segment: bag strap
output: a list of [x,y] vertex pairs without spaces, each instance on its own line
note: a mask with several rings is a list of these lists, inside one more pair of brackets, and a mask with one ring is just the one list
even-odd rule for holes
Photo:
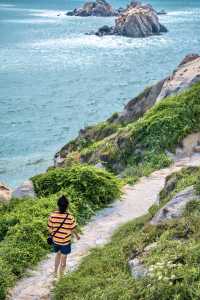
[[65,222],[66,221],[68,217],[68,212],[66,216],[60,225],[56,230],[56,231],[53,232],[53,234],[51,234],[51,237],[54,237],[55,235],[59,230]]

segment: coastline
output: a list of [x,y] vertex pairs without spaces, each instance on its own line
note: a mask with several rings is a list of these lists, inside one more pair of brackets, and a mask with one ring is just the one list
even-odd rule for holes
[[[75,137],[80,129],[99,122],[109,117],[113,111],[120,111],[125,103],[140,92],[147,86],[151,85],[158,80],[167,76],[187,53],[196,52],[199,48],[192,37],[188,38],[188,32],[194,32],[190,22],[191,14],[195,15],[194,22],[197,18],[198,7],[187,11],[165,8],[170,13],[165,17],[170,30],[167,36],[149,38],[145,41],[131,41],[127,38],[122,39],[118,37],[114,38],[108,37],[100,40],[83,34],[88,31],[87,27],[89,23],[98,27],[106,21],[97,21],[94,17],[81,23],[85,27],[81,35],[78,25],[80,21],[71,17],[69,22],[63,17],[50,18],[44,15],[43,17],[31,17],[18,9],[17,16],[23,18],[23,23],[19,23],[13,14],[11,23],[4,19],[4,27],[10,26],[13,31],[15,26],[20,33],[25,25],[36,30],[40,27],[50,36],[47,40],[42,36],[38,41],[34,35],[35,43],[30,43],[25,33],[23,45],[18,41],[18,51],[23,52],[26,46],[27,64],[32,68],[32,64],[36,67],[41,65],[36,59],[36,54],[40,53],[44,71],[40,75],[33,67],[31,76],[27,75],[26,84],[21,84],[24,80],[24,76],[20,75],[23,71],[25,75],[29,73],[24,66],[24,55],[18,57],[18,64],[13,60],[13,66],[19,75],[19,80],[15,80],[15,71],[11,79],[9,74],[10,66],[14,53],[4,50],[3,54],[5,71],[8,67],[8,76],[5,82],[5,91],[9,82],[14,79],[20,87],[22,96],[19,101],[15,94],[17,90],[15,86],[7,92],[2,93],[0,100],[4,101],[2,125],[0,130],[2,135],[1,158],[1,168],[0,181],[4,181],[14,187],[22,183],[25,179],[43,171],[52,163],[54,153],[68,141]],[[185,48],[176,45],[177,32],[179,28],[185,30]],[[56,25],[60,28],[66,28],[65,36],[61,34],[59,39],[55,36],[51,36],[52,30]],[[31,163],[44,158],[47,161],[40,164],[25,166],[26,163]],[[67,29],[71,22],[76,32],[72,37]],[[96,67],[99,76],[93,76],[94,71],[92,65],[97,56]],[[70,53],[76,53],[71,58],[72,64],[67,60],[68,48]],[[75,80],[80,73],[79,90],[75,84]],[[55,49],[60,49],[59,58],[54,57]],[[182,26],[182,22],[187,19],[187,30]],[[20,109],[14,113],[13,108],[17,104]],[[144,68],[142,71],[140,60],[144,61]],[[52,58],[56,59],[56,63],[51,65]],[[80,99],[84,98],[84,103],[80,106]],[[33,109],[31,104],[34,100],[36,105]],[[37,129],[40,120],[43,120],[41,126]],[[56,110],[55,120],[51,117]],[[86,72],[80,67],[83,63]],[[33,23],[39,19],[42,23]],[[18,120],[19,113],[23,116]],[[48,77],[49,82],[43,79]],[[168,58],[169,48],[171,54]],[[42,53],[47,53],[45,58]],[[33,91],[32,86],[37,87]],[[12,14],[16,11],[12,9]],[[163,53],[162,57],[158,53]],[[74,88],[74,93],[70,92]],[[75,60],[77,56],[79,61]],[[52,23],[48,23],[50,19]]]

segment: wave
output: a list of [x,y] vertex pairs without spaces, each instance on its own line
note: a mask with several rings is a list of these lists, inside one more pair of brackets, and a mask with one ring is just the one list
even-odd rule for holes
[[66,17],[66,13],[65,11],[51,10],[37,10],[30,12],[30,15],[33,16],[47,18],[57,18],[58,16],[61,17]]
[[1,20],[1,23],[11,23],[26,24],[33,24],[48,23],[55,23],[55,20],[49,19],[48,19],[32,18],[34,19],[29,18],[31,19],[11,19]]
[[1,7],[6,8],[15,7],[15,5],[13,4],[0,3],[0,9]]
[[200,13],[200,9],[198,8],[193,9],[181,10],[176,11],[172,11],[168,12],[167,16],[191,16],[198,15],[198,17]]
[[135,49],[154,46],[161,47],[166,44],[173,42],[167,35],[153,36],[144,39],[138,38],[134,38],[136,39],[126,37],[118,36],[108,36],[100,37],[93,35],[87,35],[81,34],[83,35],[71,36],[67,36],[62,38],[56,39],[49,39],[31,43],[30,46],[37,50],[41,48],[57,48],[61,49],[80,48],[86,48],[90,47],[95,48],[105,48],[112,49],[133,48]]

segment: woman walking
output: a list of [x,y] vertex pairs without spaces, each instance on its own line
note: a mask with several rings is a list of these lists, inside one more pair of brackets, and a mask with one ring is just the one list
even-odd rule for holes
[[53,249],[56,254],[55,261],[55,275],[57,275],[59,269],[60,276],[64,273],[66,266],[67,255],[71,253],[71,237],[73,233],[76,237],[78,241],[80,238],[76,230],[76,223],[74,218],[68,211],[69,201],[65,196],[61,196],[58,200],[57,204],[58,206],[58,210],[50,214],[48,221],[48,227],[51,237],[53,241]]

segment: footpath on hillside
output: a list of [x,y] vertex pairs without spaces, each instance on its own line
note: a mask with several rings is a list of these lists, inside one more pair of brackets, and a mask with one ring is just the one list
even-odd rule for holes
[[[89,253],[92,248],[108,243],[113,233],[119,226],[144,214],[147,213],[148,209],[157,201],[160,190],[164,187],[165,178],[172,173],[180,170],[184,167],[191,166],[200,166],[200,155],[196,155],[176,161],[173,165],[168,168],[153,172],[150,176],[141,178],[139,182],[133,186],[126,186],[124,189],[124,193],[122,199],[115,202],[109,207],[102,210],[95,216],[91,220],[83,229],[83,232],[80,240],[73,244],[72,251],[68,258],[68,271],[73,271],[79,264],[81,259]],[[16,286],[11,291],[9,299],[12,300],[46,300],[51,299],[51,292],[53,285],[54,254],[51,254],[38,265],[36,269],[30,270],[28,278],[27,276],[17,282]]]

